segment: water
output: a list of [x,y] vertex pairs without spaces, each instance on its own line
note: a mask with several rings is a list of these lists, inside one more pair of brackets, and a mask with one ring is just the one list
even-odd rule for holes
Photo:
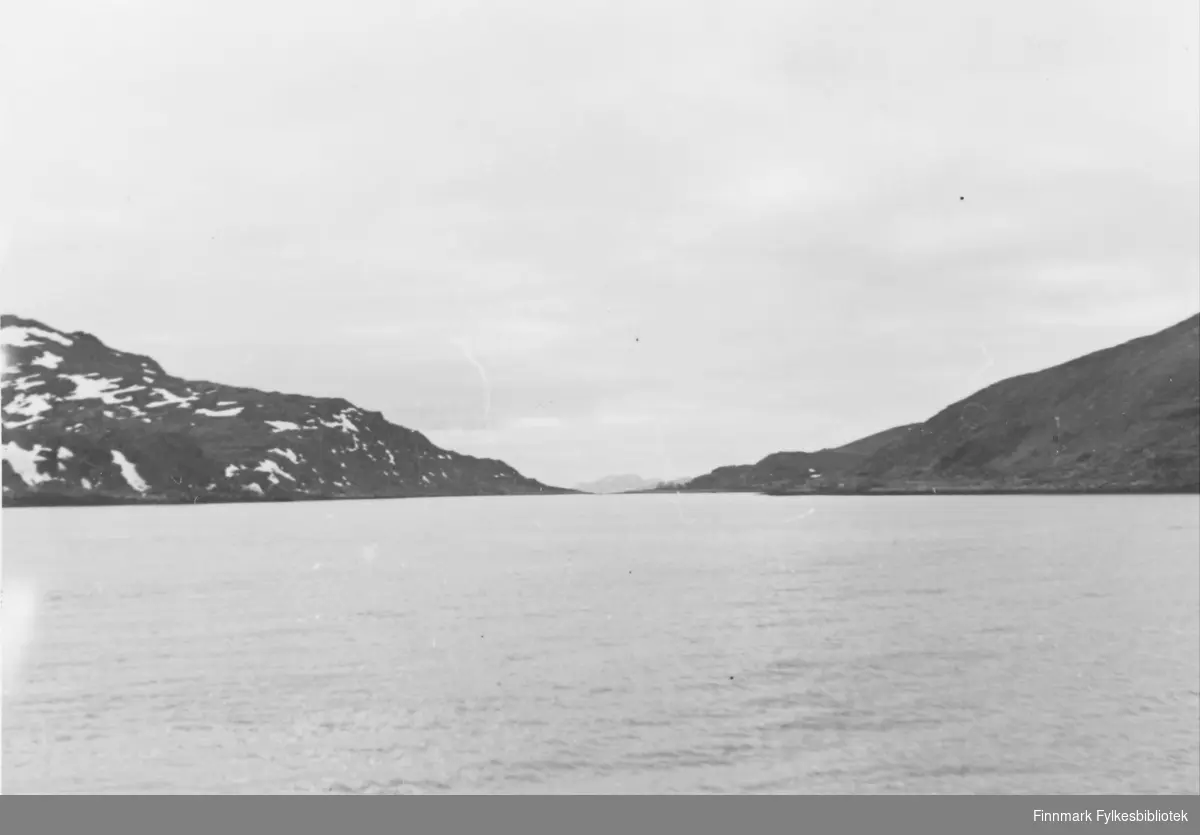
[[6,792],[877,793],[1200,792],[1200,508],[1195,497],[769,498],[743,495],[482,498],[243,506],[18,510],[2,514],[6,596],[32,588],[37,602],[30,646],[4,693],[3,777]]

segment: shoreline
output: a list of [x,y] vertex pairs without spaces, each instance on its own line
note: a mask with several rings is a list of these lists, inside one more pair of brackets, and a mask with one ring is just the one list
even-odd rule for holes
[[274,504],[304,502],[377,501],[409,499],[470,498],[499,498],[519,496],[562,496],[675,495],[746,494],[775,498],[798,497],[870,497],[1024,495],[1053,496],[1107,495],[1112,496],[1157,495],[1200,495],[1200,486],[1161,488],[1139,487],[1103,488],[953,488],[896,489],[880,488],[867,491],[779,491],[746,489],[724,490],[712,489],[690,490],[645,490],[606,494],[592,494],[581,491],[562,490],[551,492],[505,493],[477,493],[351,496],[204,497],[192,499],[164,497],[147,497],[30,495],[5,499],[0,507],[7,509],[62,507],[80,508],[85,507],[137,506],[158,507],[166,506],[236,504]]
[[16,497],[5,497],[0,505],[1,509],[20,509],[24,508],[141,506],[154,507],[195,505],[256,504],[278,504],[314,502],[371,501],[434,498],[455,498],[576,495],[587,495],[573,491],[559,490],[554,492],[473,493],[341,496],[314,495],[246,496],[209,496],[192,498],[112,496],[27,495]]
[[684,494],[712,494],[716,493],[751,494],[773,497],[858,496],[874,497],[893,496],[1025,495],[1200,495],[1200,484],[1180,487],[1134,487],[1066,488],[1042,487],[1017,488],[963,487],[911,488],[874,488],[867,490],[789,490],[737,489],[659,490],[631,491],[622,495],[645,494],[679,495]]

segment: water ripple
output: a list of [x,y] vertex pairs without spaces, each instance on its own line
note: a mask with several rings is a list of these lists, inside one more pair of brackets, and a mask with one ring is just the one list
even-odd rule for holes
[[686,526],[650,497],[523,499],[345,503],[318,515],[287,507],[221,506],[199,517],[186,508],[53,509],[55,525],[38,509],[5,514],[5,575],[39,579],[45,605],[20,686],[5,694],[3,757],[7,792],[419,794],[424,793],[1160,793],[1200,791],[1200,524],[1191,498],[965,497],[952,503],[838,497],[795,524],[795,504],[749,496],[696,496],[679,499],[693,521]]

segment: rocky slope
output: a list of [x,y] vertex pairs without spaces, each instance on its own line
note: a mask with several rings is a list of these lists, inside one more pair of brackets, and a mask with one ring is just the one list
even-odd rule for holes
[[545,493],[569,492],[528,479],[503,462],[472,457],[439,448],[420,433],[388,422],[380,413],[361,410],[347,401],[262,391],[173,377],[149,357],[114,350],[89,333],[64,333],[34,320],[5,315],[0,322],[5,358],[3,386],[3,496],[5,505],[80,503],[237,501]]
[[779,452],[767,456],[755,464],[720,467],[687,483],[684,489],[714,491],[756,491],[779,488],[788,485],[820,481],[861,463],[863,456],[834,449],[827,449],[814,452]]
[[768,455],[755,464],[725,466],[680,484],[664,484],[658,489],[666,491],[688,490],[724,492],[779,490],[807,487],[814,489],[836,489],[849,473],[857,471],[871,454],[903,438],[919,425],[910,425],[889,429],[840,447],[812,452],[781,452]]
[[1075,359],[1055,367],[1001,381],[943,409],[898,442],[884,447],[869,458],[859,474],[871,486],[944,485],[948,487],[978,485],[1000,488],[1070,489],[1193,490],[1200,488],[1200,316],[1194,316],[1171,328]]
[[809,453],[776,453],[753,465],[720,468],[685,485],[687,490],[760,490],[783,493],[834,492],[1017,491],[1200,491],[1200,316],[1194,316],[1170,328],[1041,371],[1004,380],[951,405],[923,423],[894,428],[832,450]]

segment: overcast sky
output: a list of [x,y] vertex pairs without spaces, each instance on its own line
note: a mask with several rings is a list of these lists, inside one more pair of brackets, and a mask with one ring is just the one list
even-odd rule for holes
[[3,309],[153,356],[178,376],[349,399],[460,451],[503,458],[530,476],[562,485],[621,471],[664,477],[692,475],[783,449],[816,449],[929,415],[986,384],[1168,326],[1200,310],[1200,21],[1195,0],[777,2],[280,0],[37,0],[9,9],[0,39]]

